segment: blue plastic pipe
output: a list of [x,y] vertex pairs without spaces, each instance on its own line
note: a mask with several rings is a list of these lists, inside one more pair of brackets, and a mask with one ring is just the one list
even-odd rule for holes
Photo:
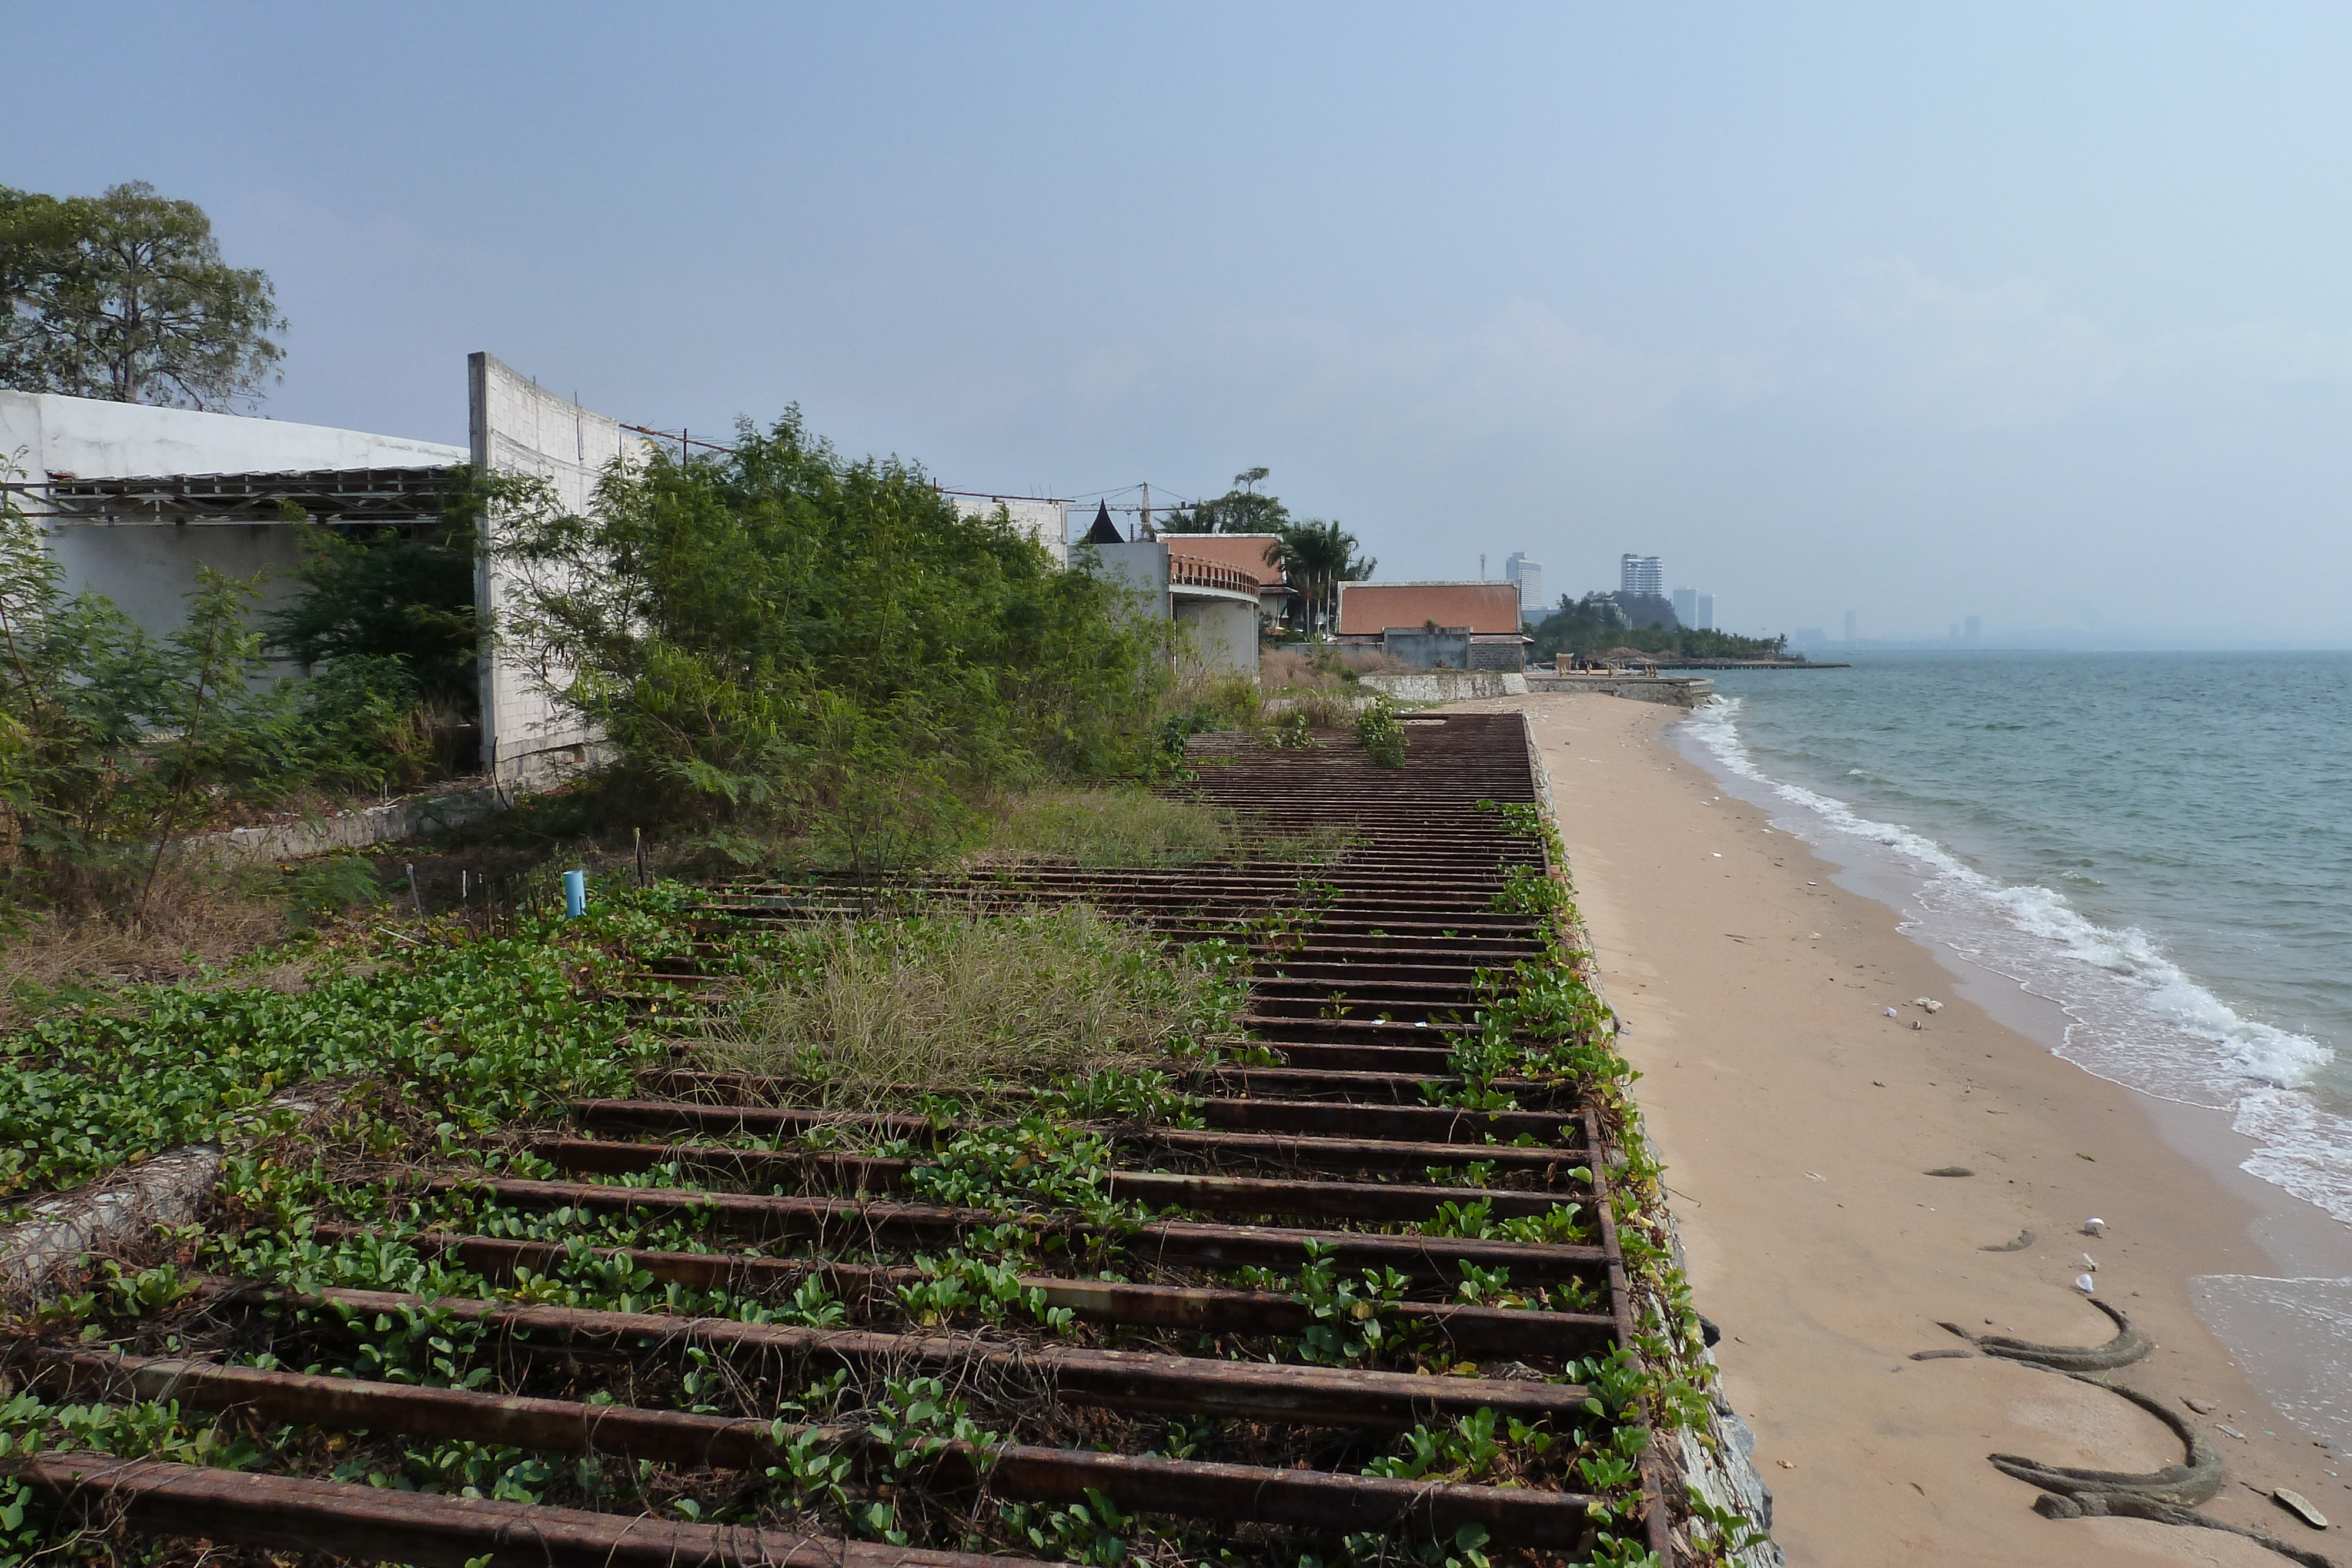
[[578,869],[565,872],[562,876],[566,917],[576,918],[584,915],[586,902],[585,872]]

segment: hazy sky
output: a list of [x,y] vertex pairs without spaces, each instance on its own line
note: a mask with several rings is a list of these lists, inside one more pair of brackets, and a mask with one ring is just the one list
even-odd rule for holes
[[845,451],[915,457],[949,486],[1083,496],[1149,480],[1156,494],[1212,495],[1255,464],[1297,513],[1339,517],[1393,578],[1469,576],[1520,549],[1544,562],[1549,593],[1612,586],[1621,550],[1662,554],[1671,583],[1710,589],[1733,629],[1834,628],[1852,607],[1865,635],[1929,634],[1980,612],[1991,640],[2022,628],[2352,644],[2352,7],[2125,5],[1508,6],[521,5],[33,7],[11,17],[4,183],[66,194],[139,177],[205,204],[232,260],[268,270],[293,326],[274,416],[462,442],[466,352],[479,348],[625,421],[718,431],[794,402]]

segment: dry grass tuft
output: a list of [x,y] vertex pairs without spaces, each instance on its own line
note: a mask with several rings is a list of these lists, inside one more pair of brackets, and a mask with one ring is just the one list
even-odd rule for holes
[[1226,815],[1203,807],[1152,794],[1139,787],[1040,789],[1007,799],[981,846],[967,860],[975,869],[1048,861],[1090,867],[1183,865],[1217,858],[1234,846],[1233,824]]
[[[978,871],[1045,863],[1097,868],[1180,866],[1216,860],[1327,862],[1347,848],[1349,832],[1338,827],[1276,835],[1255,831],[1234,814],[1158,795],[1138,787],[1040,789],[1003,800],[985,840],[965,860],[966,870]],[[1354,709],[1342,706],[1332,727],[1352,726]]]
[[1091,1074],[1159,1065],[1178,1043],[1217,1030],[1237,1007],[1231,988],[1160,940],[1076,905],[1003,915],[951,907],[904,921],[815,926],[796,953],[737,994],[695,1050],[701,1061],[723,1071],[812,1077],[824,1082],[826,1103],[848,1109],[904,1102],[909,1091],[955,1093],[993,1085],[1062,1086]]
[[58,992],[88,1006],[86,992],[112,992],[126,985],[172,982],[236,959],[287,936],[288,920],[282,905],[237,894],[206,883],[166,879],[159,884],[143,917],[16,911],[0,928],[0,1031],[20,1028],[56,1006]]

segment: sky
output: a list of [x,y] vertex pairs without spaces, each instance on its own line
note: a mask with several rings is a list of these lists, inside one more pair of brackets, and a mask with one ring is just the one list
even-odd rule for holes
[[139,178],[206,208],[228,260],[268,272],[291,325],[269,416],[462,443],[466,353],[479,349],[625,422],[712,434],[793,406],[847,455],[898,454],[953,488],[1132,501],[1214,495],[1257,465],[1297,515],[1340,518],[1391,580],[1492,576],[1514,549],[1542,562],[1547,596],[1614,587],[1621,552],[1661,555],[1669,584],[1713,591],[1722,626],[1772,632],[1856,622],[1863,637],[1933,637],[1976,613],[1990,643],[2352,645],[2352,9],[2336,5],[1981,4],[1959,5],[761,5],[40,6],[13,18],[5,183],[66,195]]

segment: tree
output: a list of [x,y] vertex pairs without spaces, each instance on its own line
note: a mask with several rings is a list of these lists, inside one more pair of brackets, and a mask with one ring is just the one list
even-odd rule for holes
[[1270,470],[1259,465],[1234,476],[1234,487],[1223,497],[1196,503],[1188,510],[1172,511],[1161,527],[1166,533],[1279,534],[1289,523],[1289,516],[1282,501],[1270,494],[1256,494],[1254,486],[1266,478]]
[[1530,629],[1534,641],[1529,658],[1543,663],[1561,654],[1590,654],[1624,645],[1663,657],[1709,659],[1780,657],[1785,651],[1785,637],[1747,637],[1714,631],[1682,628],[1675,623],[1667,602],[1656,597],[1594,593],[1578,601],[1563,596],[1556,609]]
[[194,203],[162,198],[143,181],[115,185],[98,197],[57,198],[0,186],[0,383],[19,390],[213,410],[257,400],[283,354],[270,334],[285,331],[269,279],[261,270],[232,268],[224,262],[208,217]]
[[1341,582],[1369,580],[1378,564],[1375,559],[1356,556],[1357,539],[1342,529],[1338,520],[1308,519],[1295,523],[1285,521],[1274,549],[1290,586],[1303,600],[1307,612],[1307,631],[1314,632],[1336,617],[1338,589]]

